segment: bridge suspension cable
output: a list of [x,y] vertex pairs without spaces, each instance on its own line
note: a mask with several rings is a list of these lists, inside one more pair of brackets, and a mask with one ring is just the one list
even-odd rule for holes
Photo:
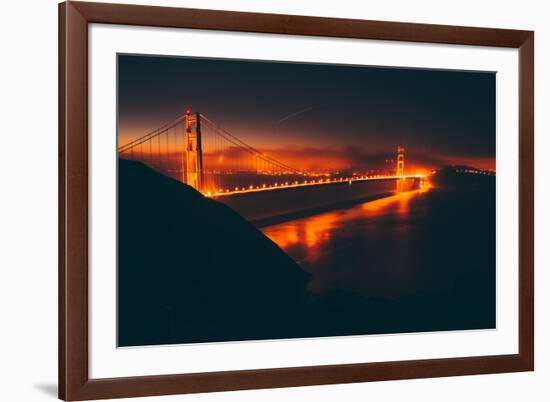
[[200,131],[200,140],[196,144],[186,143],[190,128],[186,123],[191,115],[186,113],[148,133],[119,147],[118,151],[121,158],[140,161],[166,175],[186,183],[195,175],[190,176],[188,163],[190,159],[200,159],[200,166],[194,186],[204,193],[225,193],[252,189],[269,188],[273,186],[281,186],[308,176],[308,174],[268,155],[247,143],[220,126],[203,114],[192,115],[195,123],[200,116],[200,127],[194,129]]
[[209,119],[203,114],[201,114],[204,121],[212,125],[213,128],[219,132],[219,135],[221,135],[229,141],[234,143],[235,145],[240,146],[247,150],[252,154],[257,156],[263,159],[267,162],[278,166],[291,172],[299,174],[304,174],[301,170],[294,168],[275,159],[265,154],[251,146],[246,143],[226,130],[220,127],[213,122]]
[[[390,175],[378,175],[364,176],[337,174],[325,174],[309,172],[295,168],[255,148],[215,123],[203,114],[186,112],[173,120],[142,136],[123,145],[118,148],[119,157],[141,162],[153,169],[167,176],[187,184],[207,195],[222,195],[265,190],[340,182],[349,182],[365,180],[390,178]],[[398,169],[398,176],[405,178],[403,171]]]
[[186,115],[181,115],[177,117],[177,118],[170,122],[165,124],[137,139],[129,142],[119,147],[118,150],[119,153],[123,153],[153,138],[162,134],[166,131],[181,123]]

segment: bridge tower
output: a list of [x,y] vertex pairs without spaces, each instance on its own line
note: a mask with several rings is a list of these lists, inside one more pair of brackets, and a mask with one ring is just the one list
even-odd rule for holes
[[183,158],[183,181],[198,191],[202,191],[203,179],[203,169],[202,146],[201,131],[200,114],[196,113],[192,114],[190,110],[187,110],[185,116],[185,143],[186,145],[185,154]]
[[405,148],[400,145],[398,145],[397,150],[397,161],[396,174],[397,178],[396,185],[396,189],[398,192],[403,191],[404,187],[404,180],[405,158]]
[[401,179],[404,175],[405,159],[405,148],[400,145],[398,145],[397,150],[397,167],[396,176],[400,177]]

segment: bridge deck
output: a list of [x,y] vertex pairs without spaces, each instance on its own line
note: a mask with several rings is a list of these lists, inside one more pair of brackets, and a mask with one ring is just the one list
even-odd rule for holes
[[[347,207],[357,203],[364,202],[394,194],[396,190],[396,178],[386,178],[377,180],[366,180],[351,182],[337,182],[330,185],[302,186],[290,187],[276,191],[254,191],[243,193],[242,192],[214,198],[235,210],[249,221],[258,227],[268,226],[274,224],[316,214],[323,212]],[[403,191],[418,188],[421,179],[414,177],[404,179]]]

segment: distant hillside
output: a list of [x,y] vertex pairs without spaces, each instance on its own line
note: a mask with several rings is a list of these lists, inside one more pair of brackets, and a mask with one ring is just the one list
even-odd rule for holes
[[288,321],[299,320],[299,313],[309,276],[275,244],[231,209],[202,195],[190,187],[161,175],[139,163],[120,160],[118,176],[118,293],[119,346],[262,338],[287,335],[282,328],[292,328]]
[[430,181],[441,190],[453,190],[460,189],[461,191],[476,192],[481,188],[485,189],[490,188],[491,190],[486,194],[490,194],[490,200],[492,203],[496,203],[496,194],[495,190],[496,180],[494,173],[488,174],[484,174],[484,171],[473,167],[465,166],[448,166],[441,169],[437,170],[435,174],[431,176]]

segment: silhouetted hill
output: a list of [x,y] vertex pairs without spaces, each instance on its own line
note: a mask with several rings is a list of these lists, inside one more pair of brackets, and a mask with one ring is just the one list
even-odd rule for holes
[[299,320],[299,313],[309,276],[275,244],[236,213],[222,204],[203,196],[192,188],[155,172],[140,163],[120,160],[118,176],[118,238],[119,346],[241,339],[258,339],[277,336],[284,337],[289,321]]
[[[496,183],[496,176],[491,174],[490,175],[480,174],[473,174],[470,172],[483,172],[479,169],[466,166],[448,166],[441,169],[437,170],[435,174],[431,176],[430,180],[434,185],[443,190],[457,190],[471,192],[478,192],[482,187],[484,194],[490,194],[492,202],[496,202],[494,198],[494,190]],[[491,188],[491,191],[487,192],[486,188]]]

